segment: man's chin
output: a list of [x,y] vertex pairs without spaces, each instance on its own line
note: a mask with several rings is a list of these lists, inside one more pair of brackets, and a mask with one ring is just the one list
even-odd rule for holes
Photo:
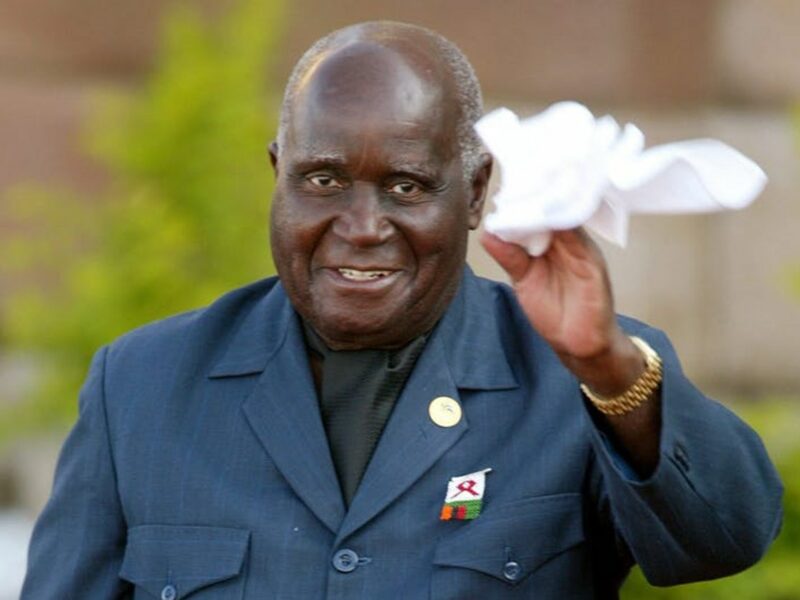
[[310,324],[328,347],[334,350],[351,350],[379,348],[396,348],[401,347],[417,336],[411,328],[398,326],[398,321],[386,320],[386,311],[373,318],[363,312],[354,316],[352,314],[326,315],[320,315],[313,319]]

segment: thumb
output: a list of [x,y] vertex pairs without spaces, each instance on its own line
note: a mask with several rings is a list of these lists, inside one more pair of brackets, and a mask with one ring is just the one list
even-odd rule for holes
[[480,239],[481,243],[490,256],[507,272],[513,282],[516,282],[523,278],[527,271],[532,260],[525,249],[518,245],[504,241],[492,234],[484,231]]

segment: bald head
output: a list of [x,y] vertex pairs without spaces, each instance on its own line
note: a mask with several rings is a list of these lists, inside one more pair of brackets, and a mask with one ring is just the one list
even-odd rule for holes
[[[338,104],[357,117],[366,114],[369,102],[398,111],[425,109],[442,114],[443,125],[453,127],[465,178],[470,179],[480,164],[481,147],[472,125],[483,114],[480,88],[472,68],[460,50],[448,40],[428,29],[395,22],[369,22],[348,27],[331,33],[314,44],[303,56],[294,68],[285,92],[278,135],[278,150],[286,145],[290,126],[297,111],[312,111],[318,103],[338,95]],[[403,114],[396,114],[395,118],[402,120]]]

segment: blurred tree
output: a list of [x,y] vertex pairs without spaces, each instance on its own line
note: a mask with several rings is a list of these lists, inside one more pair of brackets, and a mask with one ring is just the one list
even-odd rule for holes
[[[206,304],[225,291],[273,272],[267,237],[267,213],[273,185],[266,149],[277,119],[278,98],[267,90],[268,59],[273,52],[282,10],[277,0],[239,0],[225,17],[211,24],[187,8],[172,9],[165,22],[163,44],[156,66],[143,91],[133,97],[110,96],[100,100],[98,114],[90,122],[87,138],[89,151],[105,165],[111,177],[108,198],[79,200],[72,194],[26,186],[14,189],[7,200],[20,235],[0,241],[5,267],[27,275],[29,284],[11,297],[0,317],[1,343],[16,350],[32,352],[42,363],[42,379],[30,403],[0,415],[0,439],[15,430],[43,424],[60,425],[74,419],[78,389],[93,351],[128,329],[167,315]],[[34,280],[29,274],[48,274]]]

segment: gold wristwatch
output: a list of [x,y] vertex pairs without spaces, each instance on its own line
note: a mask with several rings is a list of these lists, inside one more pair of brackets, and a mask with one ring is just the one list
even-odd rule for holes
[[661,359],[654,349],[642,339],[634,336],[629,336],[632,341],[642,353],[646,361],[646,366],[645,370],[632,386],[626,390],[623,394],[608,398],[603,397],[591,391],[585,384],[581,384],[581,390],[592,403],[596,409],[604,414],[616,416],[627,414],[642,405],[662,383],[662,363]]

